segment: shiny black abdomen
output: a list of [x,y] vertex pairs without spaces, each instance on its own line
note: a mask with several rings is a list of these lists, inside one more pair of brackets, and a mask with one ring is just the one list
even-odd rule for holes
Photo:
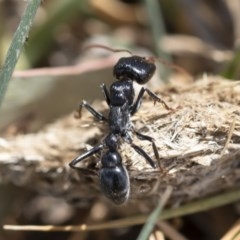
[[130,189],[130,186],[128,174],[124,166],[120,165],[113,168],[104,168],[100,170],[99,175],[100,182],[101,188],[105,195],[106,196],[112,200],[115,204],[121,204],[126,201],[128,197]]

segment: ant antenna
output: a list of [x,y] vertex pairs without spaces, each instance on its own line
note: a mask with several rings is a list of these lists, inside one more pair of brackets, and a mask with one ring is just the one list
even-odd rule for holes
[[152,57],[148,57],[147,59],[149,62],[153,62],[153,64],[156,60],[157,61],[160,63],[170,67],[171,68],[177,70],[177,71],[182,73],[182,74],[186,75],[190,78],[191,78],[191,74],[188,71],[181,67],[175,64],[171,63],[159,58],[151,56]]
[[[171,63],[159,58],[151,56],[151,57],[144,58],[150,62],[155,63],[155,61],[158,61],[160,63],[170,67],[187,76],[190,78],[191,78],[191,76],[189,72],[188,72],[183,68],[175,64]],[[108,51],[115,52],[126,52],[130,54],[131,55],[133,55],[134,54],[130,51],[126,49],[115,49],[99,44],[92,44],[84,47],[83,50],[85,51],[92,48],[100,48],[104,49]]]
[[87,50],[93,48],[100,48],[113,52],[126,52],[130,54],[130,55],[134,55],[133,54],[131,51],[124,49],[114,49],[103,45],[97,44],[93,44],[89,45],[83,48],[83,50]]

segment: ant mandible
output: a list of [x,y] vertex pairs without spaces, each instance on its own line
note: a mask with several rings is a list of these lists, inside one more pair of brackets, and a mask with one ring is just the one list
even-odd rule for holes
[[156,162],[140,147],[133,143],[130,133],[135,133],[138,139],[149,141],[152,145],[154,155],[158,163],[160,160],[157,148],[153,138],[143,134],[135,130],[130,118],[133,115],[138,111],[141,105],[144,93],[146,92],[154,102],[159,102],[163,104],[166,109],[171,110],[165,102],[147,88],[142,87],[135,101],[134,102],[135,92],[132,81],[136,81],[140,85],[147,83],[152,77],[156,69],[154,62],[155,58],[151,57],[147,58],[134,55],[128,50],[116,50],[100,45],[91,45],[87,48],[99,47],[114,52],[127,52],[132,55],[129,57],[121,57],[112,70],[116,80],[110,87],[109,92],[105,84],[100,85],[109,108],[109,114],[107,118],[101,113],[96,110],[87,102],[83,100],[77,111],[81,118],[81,112],[83,107],[87,109],[93,116],[99,120],[107,122],[109,127],[109,132],[102,142],[73,160],[71,162],[69,166],[74,169],[81,169],[75,165],[85,159],[99,152],[103,151],[101,158],[101,168],[99,172],[99,178],[101,189],[107,198],[111,199],[116,204],[122,204],[128,199],[130,191],[130,184],[128,172],[122,162],[122,158],[118,151],[119,143],[121,138],[127,143],[150,164],[152,168],[156,168],[157,166]]

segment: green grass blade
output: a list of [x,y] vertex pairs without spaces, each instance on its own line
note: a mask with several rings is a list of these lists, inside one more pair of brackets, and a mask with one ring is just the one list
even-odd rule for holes
[[6,58],[0,73],[0,107],[3,100],[8,84],[10,80],[16,64],[24,45],[29,33],[29,31],[32,25],[34,17],[38,8],[41,3],[41,0],[29,0],[27,4],[27,6],[22,17],[19,25],[13,37],[13,39],[8,50]]
[[147,240],[153,229],[159,217],[160,213],[161,213],[163,208],[170,196],[172,192],[172,187],[169,186],[166,190],[162,198],[160,199],[159,203],[152,213],[150,214],[149,218],[148,218],[146,223],[140,233],[137,239],[138,240]]
[[240,47],[239,47],[235,49],[235,51],[233,59],[228,63],[227,64],[222,74],[223,77],[230,79],[239,79],[240,77]]
[[[154,49],[158,57],[162,58],[167,61],[171,63],[171,56],[167,53],[163,51],[160,44],[161,38],[166,35],[166,33],[164,21],[162,14],[162,10],[159,1],[153,0],[145,0],[145,4],[148,15],[148,19],[151,30],[151,32],[153,40]],[[166,67],[162,66],[160,75],[163,80],[166,80],[169,75],[170,75],[171,71],[168,67]]]

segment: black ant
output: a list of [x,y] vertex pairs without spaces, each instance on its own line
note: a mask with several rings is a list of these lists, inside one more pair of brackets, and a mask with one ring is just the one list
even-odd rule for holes
[[122,158],[118,151],[118,146],[121,137],[126,142],[151,165],[152,169],[157,167],[156,162],[140,147],[133,143],[130,133],[135,133],[138,139],[151,142],[155,157],[158,162],[160,161],[158,151],[154,139],[135,130],[130,118],[133,115],[138,111],[141,105],[144,93],[146,92],[154,102],[159,102],[163,104],[167,110],[172,110],[165,102],[147,88],[142,87],[135,101],[134,102],[135,92],[133,85],[133,81],[136,81],[140,85],[147,83],[152,77],[156,69],[154,62],[155,59],[151,57],[147,58],[133,55],[130,51],[124,50],[116,50],[100,45],[92,45],[87,48],[98,47],[115,52],[120,52],[124,51],[130,53],[131,57],[124,57],[119,59],[113,69],[113,74],[117,81],[112,84],[109,91],[104,84],[100,85],[109,108],[109,114],[107,118],[93,108],[88,102],[84,101],[79,105],[78,113],[80,118],[83,106],[96,118],[102,121],[108,122],[109,128],[109,133],[98,145],[74,159],[69,165],[72,169],[79,169],[76,164],[92,155],[105,150],[101,157],[101,163],[102,165],[99,174],[100,185],[104,194],[116,204],[122,204],[128,199],[130,190],[130,185],[128,173],[125,167],[122,163]]

